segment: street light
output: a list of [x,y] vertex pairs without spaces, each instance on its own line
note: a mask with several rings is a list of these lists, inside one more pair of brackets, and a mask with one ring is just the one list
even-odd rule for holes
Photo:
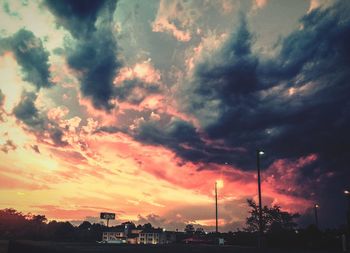
[[219,179],[221,180],[216,180],[215,183],[215,211],[216,217],[215,215],[216,227],[216,234],[218,234],[218,188],[222,188],[224,184],[223,180]]
[[314,206],[315,219],[316,227],[319,228],[318,217],[317,208],[318,210],[319,206],[320,205],[316,204]]
[[217,190],[217,181],[215,181],[215,208],[216,220],[215,218],[216,224],[216,234],[218,234],[218,205]]
[[260,150],[259,150],[256,151],[257,159],[257,164],[258,182],[258,189],[259,207],[259,232],[258,247],[261,248],[262,246],[262,237],[263,232],[262,213],[262,204],[261,189],[261,185],[260,166],[260,157],[265,154],[264,151]]
[[348,190],[344,190],[344,193],[347,199],[348,204],[346,205],[348,205],[347,208],[347,220],[348,234],[350,238],[350,191]]

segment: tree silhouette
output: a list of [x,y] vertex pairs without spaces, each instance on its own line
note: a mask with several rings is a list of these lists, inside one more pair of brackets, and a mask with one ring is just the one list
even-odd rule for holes
[[142,227],[144,230],[148,230],[153,229],[153,227],[151,223],[147,223],[142,226]]
[[29,215],[28,219],[29,218],[33,223],[40,224],[42,224],[47,222],[47,217],[46,219],[45,215]]
[[[292,214],[285,211],[282,211],[280,206],[275,205],[270,208],[265,205],[262,209],[262,226],[264,232],[270,232],[280,230],[290,230],[294,229],[297,225],[293,220],[301,216],[297,213]],[[251,199],[247,199],[247,203],[251,209],[249,212],[250,216],[246,218],[246,226],[245,230],[249,232],[255,232],[259,231],[259,206],[255,202],[255,201]]]
[[193,224],[187,224],[184,230],[186,234],[192,234],[190,235],[194,234],[195,230]]
[[198,227],[195,232],[196,235],[204,235],[205,233],[204,229],[202,227]]
[[91,229],[92,224],[88,221],[83,221],[78,227],[79,230],[87,230]]

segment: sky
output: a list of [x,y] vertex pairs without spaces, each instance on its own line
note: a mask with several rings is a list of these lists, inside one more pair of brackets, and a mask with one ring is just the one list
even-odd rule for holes
[[283,210],[302,214],[299,223],[305,226],[313,222],[313,205],[319,204],[319,222],[322,227],[337,227],[345,222],[346,201],[343,191],[349,187],[350,113],[350,2],[322,0],[231,0],[140,0],[12,1],[0,0],[0,208],[13,208],[25,213],[44,214],[50,220],[68,220],[75,224],[85,220],[99,223],[99,212],[116,212],[114,224],[129,220],[139,224],[150,222],[155,226],[182,230],[188,222],[212,231],[215,225],[214,184],[219,181],[219,230],[226,231],[243,228],[249,210],[245,199],[257,199],[256,149],[265,150],[265,155],[261,157],[263,205],[280,205]]

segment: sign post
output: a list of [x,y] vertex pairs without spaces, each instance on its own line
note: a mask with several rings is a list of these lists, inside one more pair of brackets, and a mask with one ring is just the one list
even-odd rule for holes
[[115,220],[115,213],[113,213],[101,212],[100,215],[100,219],[104,219],[107,220],[107,227],[109,227],[109,220],[112,219],[110,220]]

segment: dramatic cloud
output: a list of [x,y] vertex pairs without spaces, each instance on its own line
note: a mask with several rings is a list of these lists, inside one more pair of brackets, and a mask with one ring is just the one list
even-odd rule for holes
[[159,93],[162,89],[161,78],[160,72],[153,67],[149,60],[141,63],[138,63],[132,68],[125,67],[120,69],[118,76],[114,79],[115,89],[115,95],[119,102],[127,102],[133,104],[139,104],[148,96],[155,93]]
[[81,82],[81,90],[84,95],[92,98],[92,101],[95,108],[110,110],[114,105],[109,101],[113,96],[113,81],[118,69],[120,65],[116,57],[116,43],[110,29],[96,31],[94,35],[86,40],[85,39],[77,42],[73,49],[69,50],[68,57],[68,64],[79,73],[77,73]]
[[79,0],[75,1],[65,0],[61,1],[47,0],[45,2],[49,9],[57,18],[58,25],[62,26],[71,32],[74,37],[85,37],[96,31],[95,23],[98,17],[98,13],[104,5],[108,2],[112,3],[114,1],[104,0],[93,0],[89,1]]
[[34,103],[37,97],[37,95],[33,92],[24,92],[22,95],[21,100],[16,106],[13,110],[13,112],[16,117],[27,125],[33,128],[42,128],[43,124],[44,124],[43,119],[39,116],[39,112]]
[[[236,156],[233,162],[236,166],[246,169],[255,169],[254,154],[257,148],[267,149],[267,165],[276,159],[285,158],[293,159],[312,154],[317,154],[319,162],[300,168],[304,177],[299,179],[301,184],[307,178],[314,178],[321,174],[334,173],[339,180],[336,188],[339,192],[347,183],[340,178],[347,178],[345,169],[349,161],[346,154],[350,141],[348,131],[350,125],[349,114],[349,102],[346,94],[350,92],[349,78],[350,68],[350,20],[346,14],[349,10],[349,4],[339,3],[327,9],[316,9],[303,17],[301,21],[302,28],[294,32],[281,41],[279,53],[269,60],[251,52],[252,36],[249,32],[245,19],[241,18],[239,27],[216,53],[195,66],[194,73],[185,89],[181,91],[181,98],[186,111],[195,116],[199,121],[203,130],[210,138],[221,140],[230,147],[242,147],[247,151],[245,156]],[[322,180],[329,180],[326,176]],[[223,159],[222,163],[228,159]]]
[[14,107],[13,112],[16,118],[23,122],[29,129],[31,131],[40,139],[44,141],[44,137],[46,132],[55,145],[60,146],[64,146],[68,144],[67,142],[62,140],[63,132],[60,128],[55,121],[49,120],[44,114],[40,112],[35,105],[35,101],[37,98],[37,94],[33,92],[28,92],[24,91],[22,95],[19,103]]
[[116,1],[64,1],[60,2],[54,1],[45,1],[49,9],[56,17],[57,23],[68,29],[76,41],[71,42],[67,49],[67,61],[70,67],[76,71],[81,84],[81,91],[83,95],[91,98],[95,108],[109,110],[115,106],[110,100],[113,96],[113,80],[117,73],[118,69],[121,65],[117,58],[117,44],[113,32],[113,26],[111,22],[113,18],[113,14],[116,7]]
[[[159,5],[157,16],[152,25],[152,30],[155,32],[168,32],[174,36],[178,40],[184,42],[188,42],[191,38],[191,34],[187,27],[185,30],[183,26],[188,26],[191,21],[191,17],[192,18],[186,10],[186,9],[190,7],[186,6],[184,7],[182,1],[176,1],[160,0]],[[177,27],[176,23],[182,26],[180,29]]]
[[303,29],[295,32],[282,41],[280,53],[273,59],[260,59],[251,53],[251,40],[252,36],[247,29],[246,22],[242,18],[240,27],[214,56],[196,66],[194,75],[187,88],[181,95],[187,94],[185,102],[186,110],[197,117],[206,133],[212,138],[222,139],[230,146],[247,148],[252,154],[257,147],[264,147],[275,157],[296,157],[313,153],[321,153],[328,157],[327,153],[336,153],[341,156],[345,148],[338,143],[344,143],[345,132],[348,127],[347,113],[349,105],[345,95],[350,88],[346,81],[349,77],[349,49],[348,45],[350,24],[349,19],[345,17],[345,11],[348,7],[340,4],[326,10],[316,10],[305,16],[302,20]]
[[23,79],[31,83],[38,88],[45,87],[49,87],[53,84],[50,79],[50,73],[49,69],[50,65],[48,60],[49,54],[44,48],[41,40],[35,36],[32,32],[25,29],[18,30],[18,32],[11,36],[6,38],[0,38],[0,55],[7,51],[12,51],[16,59],[17,63],[21,66],[23,74]]

